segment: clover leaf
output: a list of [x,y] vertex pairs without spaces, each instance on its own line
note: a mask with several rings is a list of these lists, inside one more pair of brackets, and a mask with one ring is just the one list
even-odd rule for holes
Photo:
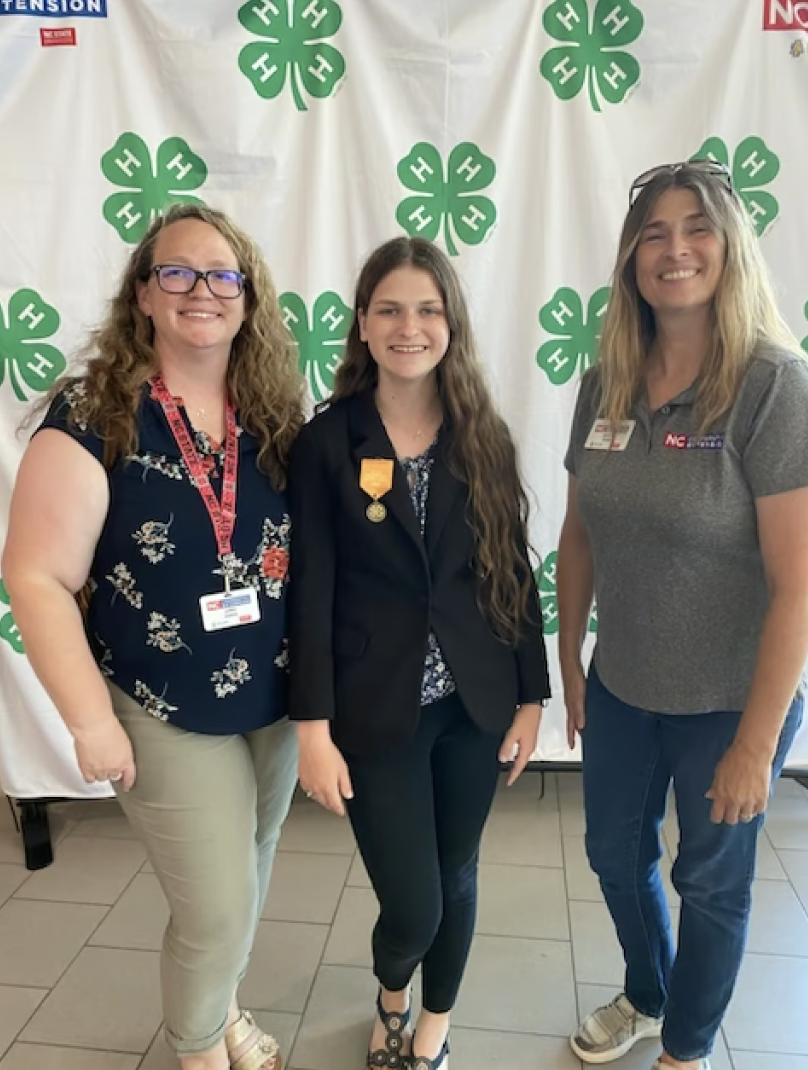
[[342,20],[342,12],[335,0],[251,0],[238,11],[239,22],[250,32],[266,40],[249,44],[240,51],[239,67],[262,99],[276,98],[283,90],[288,78],[294,102],[299,111],[308,110],[301,91],[319,99],[332,95],[345,73],[345,61],[338,49],[322,40],[333,36],[339,30]]
[[[557,634],[559,629],[559,619],[557,589],[557,551],[552,551],[544,559],[540,568],[535,570],[534,575],[539,594],[543,626],[546,635]],[[587,630],[591,633],[597,632],[597,609],[594,605],[589,618]]]
[[779,204],[775,196],[761,187],[768,185],[778,176],[781,161],[759,136],[748,136],[739,143],[733,155],[731,166],[729,149],[725,142],[717,137],[708,138],[691,159],[709,159],[722,163],[731,169],[733,187],[751,215],[756,232],[760,237],[766,232],[779,214]]
[[299,367],[307,380],[312,396],[316,402],[322,401],[332,393],[336,370],[342,358],[344,347],[353,317],[352,311],[334,291],[327,291],[316,297],[310,318],[304,300],[295,292],[288,292],[281,295],[279,301],[284,321],[299,346]]
[[557,290],[549,302],[542,307],[539,313],[539,322],[546,332],[555,337],[541,345],[536,355],[537,362],[553,385],[561,385],[569,381],[577,371],[582,374],[595,363],[602,324],[610,293],[610,287],[601,287],[590,297],[585,315],[581,298],[577,292],[566,286]]
[[148,146],[139,135],[129,131],[120,136],[113,147],[101,157],[102,172],[109,181],[124,188],[125,192],[110,195],[103,204],[103,217],[116,229],[120,237],[129,244],[136,244],[143,237],[154,218],[172,203],[204,203],[188,192],[202,186],[208,175],[206,163],[188,147],[187,142],[178,137],[168,138],[159,145],[154,168]]
[[628,0],[597,0],[591,20],[587,0],[556,0],[544,10],[542,22],[547,33],[562,44],[547,51],[541,59],[540,73],[551,85],[558,98],[565,101],[577,96],[588,82],[589,100],[594,111],[601,112],[601,99],[612,104],[621,103],[640,79],[640,66],[634,56],[622,49],[636,40],[642,32],[644,25],[643,13]]
[[496,163],[471,142],[460,143],[451,150],[445,170],[438,148],[429,143],[420,141],[397,165],[398,178],[407,189],[416,191],[416,195],[404,198],[397,207],[396,216],[398,222],[410,236],[420,236],[434,241],[442,231],[447,250],[452,256],[459,255],[454,235],[464,244],[475,245],[484,240],[498,218],[494,202],[479,192],[492,184],[496,174]]
[[7,373],[16,396],[21,402],[30,399],[25,389],[36,392],[46,392],[66,367],[66,360],[59,349],[42,341],[56,333],[60,325],[60,314],[33,289],[20,289],[13,294],[8,305],[7,321],[0,305],[0,383]]
[[[24,653],[24,647],[21,635],[12,615],[10,610],[0,615],[0,637],[8,643],[16,653],[20,654]],[[0,578],[0,604],[10,607],[10,599],[4,582]]]

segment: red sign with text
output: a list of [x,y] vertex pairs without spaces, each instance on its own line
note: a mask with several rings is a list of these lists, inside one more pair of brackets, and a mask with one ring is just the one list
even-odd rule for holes
[[769,31],[808,30],[808,0],[764,0],[764,8],[763,29]]
[[77,44],[75,28],[40,28],[41,47],[70,46],[74,46]]

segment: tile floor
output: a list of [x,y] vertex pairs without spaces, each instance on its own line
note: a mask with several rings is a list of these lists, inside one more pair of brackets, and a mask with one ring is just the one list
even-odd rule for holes
[[[32,875],[22,865],[20,846],[4,801],[0,798],[0,1070],[177,1070],[160,1032],[158,952],[166,912],[155,877],[114,802],[70,803],[52,807],[56,864]],[[579,1017],[616,993],[621,981],[621,958],[599,890],[585,860],[580,777],[573,773],[548,774],[542,801],[539,774],[526,774],[515,788],[499,792],[483,843],[478,931],[462,995],[454,1016],[452,1065],[455,1070],[579,1070],[565,1039]],[[368,939],[375,902],[347,825],[301,797],[296,802],[284,832],[251,968],[241,993],[264,1027],[278,1035],[292,1070],[362,1070],[375,985],[369,968]],[[804,1026],[808,994],[808,792],[785,780],[778,786],[762,841],[748,954],[713,1062],[713,1070],[808,1070],[808,1031]],[[649,1070],[657,1045],[645,1041],[618,1065],[623,1070]],[[670,816],[664,828],[667,848],[676,848],[676,821]],[[671,906],[677,898],[668,880]]]

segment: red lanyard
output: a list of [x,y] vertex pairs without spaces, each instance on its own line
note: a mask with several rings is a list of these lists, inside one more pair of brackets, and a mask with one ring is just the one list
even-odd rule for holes
[[238,439],[234,408],[228,399],[226,410],[225,458],[222,482],[221,503],[217,498],[188,428],[162,378],[158,376],[151,380],[152,394],[160,404],[193,482],[201,495],[213,525],[219,556],[225,570],[225,579],[229,588],[228,566],[232,559],[232,539],[236,518],[236,500],[238,453]]

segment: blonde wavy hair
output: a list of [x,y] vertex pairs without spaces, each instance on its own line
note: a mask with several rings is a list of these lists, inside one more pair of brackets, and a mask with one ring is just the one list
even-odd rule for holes
[[241,424],[259,443],[258,464],[279,491],[285,487],[288,457],[293,442],[304,421],[304,381],[299,372],[296,346],[281,318],[276,292],[267,266],[257,245],[222,212],[201,205],[178,203],[154,221],[130,257],[102,325],[92,333],[77,355],[87,361],[84,374],[64,376],[53,387],[42,405],[46,406],[67,387],[82,383],[82,392],[70,419],[84,421],[105,441],[104,464],[108,468],[137,450],[136,414],[146,382],[159,371],[153,344],[153,321],[140,310],[136,297],[136,283],[149,280],[157,238],[164,229],[182,220],[197,220],[212,226],[224,237],[235,254],[239,270],[246,276],[245,319],[233,341],[227,373],[227,387]]
[[531,620],[530,606],[534,593],[534,580],[526,553],[528,501],[519,476],[515,446],[510,431],[495,409],[476,350],[468,309],[460,281],[447,257],[433,243],[419,238],[397,237],[376,248],[362,267],[357,283],[352,324],[330,402],[375,389],[378,382],[378,368],[366,343],[360,338],[358,313],[367,311],[376,287],[394,270],[407,266],[427,273],[432,278],[442,298],[450,336],[449,348],[435,370],[448,441],[447,461],[452,474],[467,485],[469,492],[468,515],[476,546],[475,566],[480,580],[480,604],[498,638],[510,644],[518,643],[524,624]]
[[695,413],[700,435],[706,433],[733,405],[743,376],[756,349],[762,344],[777,345],[804,357],[804,353],[778,311],[767,267],[746,207],[719,176],[686,165],[661,172],[642,188],[623,224],[599,349],[602,379],[604,416],[614,422],[627,419],[645,380],[646,364],[657,334],[654,313],[639,291],[636,276],[636,252],[645,226],[661,195],[673,188],[690,190],[696,197],[709,224],[725,245],[725,262],[711,308],[711,339],[699,382]]

